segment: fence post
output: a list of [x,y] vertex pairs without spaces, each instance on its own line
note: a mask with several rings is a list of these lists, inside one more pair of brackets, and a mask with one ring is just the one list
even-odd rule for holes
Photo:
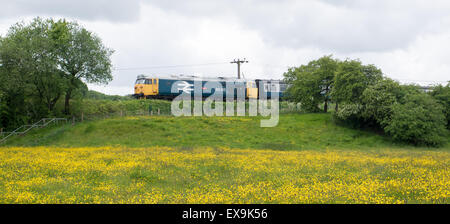
[[72,121],[72,125],[76,124],[75,123],[75,116],[73,116]]
[[158,115],[160,115],[160,108],[158,108]]
[[121,109],[120,114],[120,116],[123,117],[123,111]]
[[82,112],[81,115],[81,122],[85,121],[84,120],[84,112]]

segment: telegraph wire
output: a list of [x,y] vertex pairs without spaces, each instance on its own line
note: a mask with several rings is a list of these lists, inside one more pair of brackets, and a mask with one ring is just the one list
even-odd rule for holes
[[[168,68],[172,68],[193,67],[206,66],[219,65],[223,65],[231,63],[229,62],[219,62],[215,63],[211,63],[193,64],[171,65],[159,65],[155,66],[135,67],[131,67],[115,68],[112,70],[117,71],[123,71],[142,70],[163,69]],[[434,83],[446,83],[450,81],[450,80],[445,81],[443,80],[422,80],[404,79],[391,77],[392,79],[403,82],[413,82]],[[283,68],[288,68],[291,66],[274,65],[259,63],[254,63],[257,64],[262,65],[266,67],[278,68],[285,67]]]
[[228,64],[228,62],[221,62],[219,63],[211,63],[197,64],[193,64],[175,65],[169,65],[155,66],[137,67],[119,68],[118,68],[113,69],[117,71],[136,70],[142,70],[157,69],[170,68],[189,67],[208,66],[215,65]]
[[419,80],[403,79],[397,79],[393,78],[396,80],[400,81],[413,82],[424,82],[435,83],[435,82],[437,83],[446,82],[450,81],[450,80],[446,81],[440,80]]

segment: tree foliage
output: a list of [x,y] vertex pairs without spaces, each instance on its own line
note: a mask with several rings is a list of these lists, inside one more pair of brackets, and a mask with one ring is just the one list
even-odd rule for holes
[[0,119],[1,127],[12,127],[53,114],[59,113],[55,109],[57,102],[62,98],[66,98],[66,112],[68,112],[70,99],[86,86],[83,81],[94,83],[106,83],[112,79],[111,72],[111,62],[109,58],[113,51],[103,46],[100,39],[74,22],[68,22],[61,20],[56,22],[51,19],[36,18],[28,24],[18,23],[11,27],[5,37],[0,38]]
[[79,25],[75,22],[68,22],[64,20],[60,20],[52,23],[52,38],[55,44],[55,49],[57,52],[58,67],[61,75],[67,80],[67,87],[65,93],[65,112],[70,114],[70,100],[75,89],[79,88],[80,81],[85,81],[89,83],[93,83],[106,84],[112,80],[111,69],[112,65],[110,57],[114,51],[103,45],[101,39],[97,36]]
[[333,81],[335,72],[338,66],[338,61],[331,56],[325,56],[309,63],[296,68],[291,68],[284,74],[285,80],[290,86],[287,91],[287,94],[293,101],[301,103],[303,109],[310,112],[315,112],[319,111],[319,104],[323,102],[324,106],[323,112],[327,112],[329,103],[331,100],[330,94],[333,86]]
[[404,94],[401,88],[399,83],[394,81],[391,79],[386,78],[386,79],[381,80],[373,85],[367,87],[364,91],[361,98],[364,108],[361,112],[362,117],[369,119],[373,119],[379,124],[383,127],[390,121],[390,117],[392,113],[392,105],[396,104],[402,99]]
[[439,85],[435,87],[431,93],[431,96],[435,99],[436,99],[438,103],[439,103],[443,106],[445,117],[446,115],[447,127],[449,130],[450,128],[450,82],[447,82],[449,83],[445,86]]
[[1,89],[5,94],[9,112],[7,114],[7,119],[12,119],[12,124],[21,123],[21,120],[30,118],[38,118],[47,114],[53,110],[56,103],[62,95],[62,91],[65,85],[63,79],[57,73],[57,67],[55,57],[55,52],[52,47],[52,43],[49,37],[49,27],[50,21],[37,18],[28,25],[22,23],[18,23],[12,26],[5,38],[2,39],[0,49],[0,56],[2,63],[2,84]]
[[439,104],[432,97],[424,93],[406,95],[404,104],[397,103],[392,106],[392,114],[389,123],[386,123],[385,130],[393,139],[411,143],[417,145],[437,146],[442,145],[445,141],[445,136],[446,132],[445,125],[445,117],[443,113],[443,107]]
[[335,101],[339,103],[361,103],[361,98],[364,91],[368,86],[373,84],[382,79],[382,71],[373,65],[364,65],[358,60],[346,60],[340,63],[335,75],[334,80],[334,88],[332,92],[332,96]]
[[[348,123],[353,123],[355,117],[363,118],[358,121],[363,125],[375,125],[383,129],[385,133],[392,137],[395,140],[406,142],[417,145],[438,146],[444,144],[446,132],[445,128],[446,122],[443,112],[443,108],[437,101],[414,85],[402,85],[390,79],[383,79],[365,89],[361,98],[360,110],[347,119]],[[337,117],[343,118],[341,115]],[[342,113],[340,110],[338,114]]]
[[302,103],[302,108],[309,112],[318,112],[318,105],[324,101],[325,106],[329,100],[340,106],[335,110],[334,115],[337,121],[343,122],[354,127],[368,127],[383,131],[395,140],[406,142],[417,145],[437,146],[444,144],[447,133],[444,126],[449,125],[450,103],[450,85],[437,87],[429,94],[424,93],[418,85],[404,85],[383,76],[382,71],[373,65],[364,65],[358,60],[351,60],[339,61],[327,56],[296,68],[291,68],[284,75],[287,82],[291,85],[288,90],[290,99]]

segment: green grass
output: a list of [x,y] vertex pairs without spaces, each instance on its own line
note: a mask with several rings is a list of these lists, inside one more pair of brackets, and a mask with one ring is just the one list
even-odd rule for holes
[[443,151],[434,151],[399,149],[384,149],[364,151],[331,149],[326,151],[311,150],[291,151],[207,148],[189,149],[162,147],[130,148],[122,147],[95,147],[71,148],[37,147],[28,148],[14,147],[0,148],[0,203],[245,203],[439,203],[446,204],[450,203],[449,177],[450,153]]
[[432,148],[416,147],[394,142],[387,136],[368,131],[358,130],[336,125],[329,114],[281,114],[278,126],[273,128],[260,128],[261,117],[197,117],[147,116],[115,118],[46,128],[33,131],[25,136],[18,136],[9,140],[5,147],[0,147],[0,203],[438,203],[449,204],[449,181],[450,147]]
[[260,121],[263,117],[188,117],[156,116],[152,117],[146,116],[117,118],[79,123],[73,126],[71,124],[57,127],[53,127],[35,131],[25,136],[15,137],[9,140],[5,145],[12,146],[42,146],[75,147],[116,146],[139,147],[162,146],[178,147],[187,149],[197,147],[218,147],[287,150],[323,149],[331,148],[342,149],[389,148],[409,148],[414,149],[415,147],[393,142],[389,137],[369,131],[358,130],[336,125],[332,120],[331,113],[323,114],[281,114],[278,126],[273,128],[260,128]]

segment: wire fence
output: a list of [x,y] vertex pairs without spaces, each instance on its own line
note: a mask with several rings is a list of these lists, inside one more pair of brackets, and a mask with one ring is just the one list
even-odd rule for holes
[[72,123],[97,120],[105,119],[122,117],[135,116],[172,116],[171,112],[166,110],[162,110],[158,108],[154,109],[156,110],[142,110],[128,111],[124,110],[106,113],[92,114],[86,114],[82,112],[76,116],[72,116],[71,121]]
[[[103,113],[91,114],[86,113],[82,112],[75,115],[69,116],[65,118],[45,118],[31,125],[24,125],[12,131],[7,132],[2,128],[0,128],[0,143],[5,139],[14,135],[25,135],[29,131],[35,128],[39,128],[46,127],[52,124],[57,125],[61,123],[61,122],[70,123],[73,125],[76,123],[90,121],[114,118],[134,116],[174,116],[170,110],[171,109],[166,107],[160,108],[154,108],[150,107],[147,109],[143,109],[131,111],[125,110],[115,111]],[[281,114],[286,113],[297,113],[302,112],[300,104],[296,103],[288,102],[280,102],[280,107],[279,111]],[[192,115],[194,109],[192,106],[192,111]],[[246,109],[248,109],[248,105],[246,105]],[[225,117],[225,110],[224,115]]]
[[2,127],[0,130],[0,144],[5,142],[8,139],[13,136],[20,135],[24,135],[28,133],[30,131],[36,128],[40,128],[47,127],[53,125],[57,125],[63,122],[67,123],[67,119],[65,118],[44,118],[30,125],[23,125],[16,129],[10,132],[4,132]]

